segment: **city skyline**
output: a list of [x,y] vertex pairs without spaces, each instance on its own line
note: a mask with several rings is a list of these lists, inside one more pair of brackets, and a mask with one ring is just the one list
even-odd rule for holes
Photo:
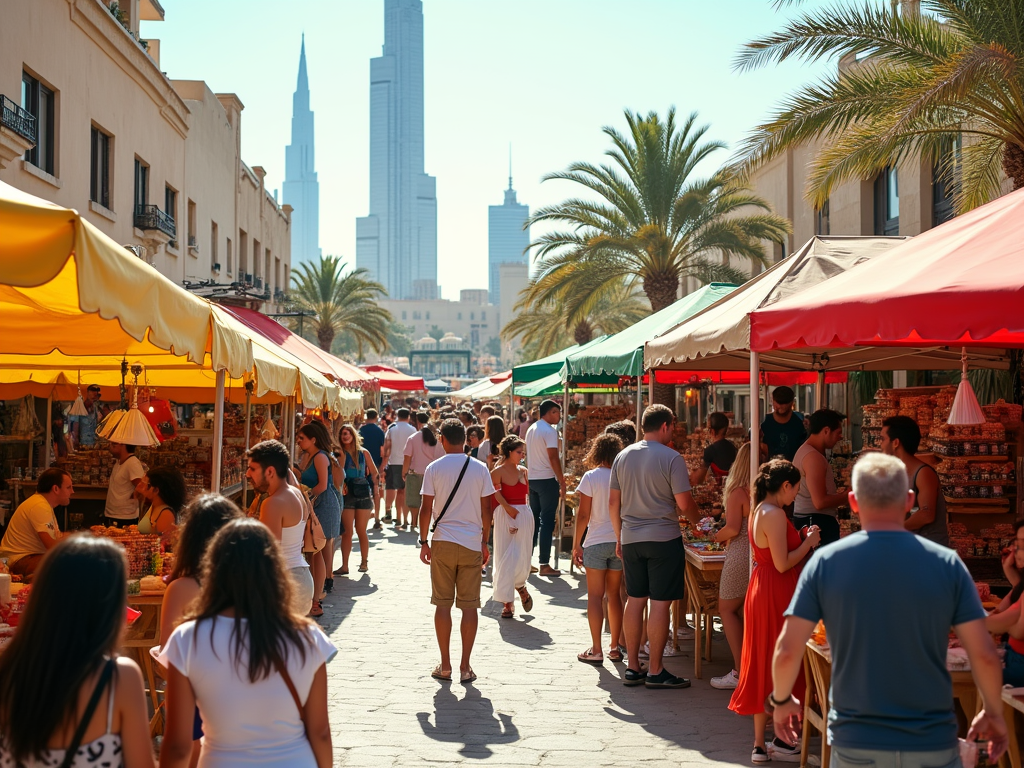
[[424,104],[424,20],[422,0],[384,0],[384,42],[381,55],[370,61],[369,214],[356,219],[356,267],[368,269],[370,277],[382,283],[390,297],[400,299],[437,299],[437,215],[436,178],[425,173]]
[[[738,0],[698,6],[662,0],[635,0],[627,5],[609,0],[525,0],[515,3],[481,3],[470,0],[425,1],[424,118],[426,168],[437,175],[438,225],[438,279],[446,297],[457,297],[461,288],[487,288],[488,207],[506,184],[508,143],[516,146],[516,192],[536,210],[577,193],[565,182],[540,183],[542,176],[579,160],[601,163],[610,143],[600,130],[606,124],[624,130],[623,109],[664,112],[674,104],[683,115],[695,109],[711,127],[709,134],[734,148],[780,97],[834,65],[787,65],[739,75],[732,69],[732,59],[743,42],[780,26],[801,8],[774,10],[769,0]],[[171,78],[207,79],[214,91],[236,93],[243,104],[242,156],[262,158],[269,190],[280,187],[285,174],[281,147],[288,143],[291,114],[284,96],[296,89],[294,40],[306,32],[309,75],[321,135],[316,154],[322,208],[320,246],[355,267],[355,218],[367,214],[369,179],[369,59],[380,56],[383,36],[383,0],[341,3],[310,0],[301,13],[280,14],[280,5],[270,0],[251,0],[239,14],[240,4],[171,0],[163,23],[143,22],[143,35],[163,39],[161,65]],[[644,56],[609,63],[604,46],[593,44],[612,29],[624,40],[646,40]],[[230,27],[239,38],[261,42],[240,52],[223,45],[222,30]],[[707,174],[731,156],[729,150],[716,153],[699,171]],[[531,234],[535,239],[548,230],[539,224]],[[801,7],[822,6],[821,0],[807,0]],[[266,36],[268,19],[273,19],[273,35]]]
[[311,108],[305,47],[305,34],[301,38],[300,57],[296,88],[294,93],[291,132],[291,144],[286,147],[285,170],[285,179],[282,186],[283,203],[293,206],[291,218],[291,254],[293,266],[319,258],[321,251],[319,244],[319,185],[315,168],[315,145],[314,114]]
[[[529,206],[518,201],[516,192],[513,187],[512,163],[510,146],[508,187],[504,192],[504,199],[502,205],[492,205],[488,207],[488,287],[490,304],[501,305],[500,265],[505,263],[530,264],[526,250],[529,244],[529,228],[525,226],[529,216]],[[512,307],[506,307],[502,309],[508,317]]]

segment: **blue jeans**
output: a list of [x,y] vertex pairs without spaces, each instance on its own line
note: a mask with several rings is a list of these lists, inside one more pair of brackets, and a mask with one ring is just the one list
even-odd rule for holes
[[529,502],[535,521],[533,543],[534,547],[540,541],[539,558],[540,565],[548,565],[550,561],[552,538],[560,495],[560,487],[557,479],[529,480]]

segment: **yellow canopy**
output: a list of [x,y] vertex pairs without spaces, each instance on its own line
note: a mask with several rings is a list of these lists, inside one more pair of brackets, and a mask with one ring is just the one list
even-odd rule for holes
[[[121,360],[144,365],[141,381],[160,390],[160,395],[181,401],[208,402],[219,369],[227,373],[226,391],[232,401],[244,400],[244,379],[255,378],[257,397],[265,402],[296,394],[309,406],[330,405],[338,389],[317,372],[255,334],[204,299],[192,295],[137,258],[71,210],[56,206],[0,182],[0,389],[0,396],[8,398],[30,393],[74,399],[76,381],[115,388],[121,384]],[[104,391],[104,399],[116,399],[115,392]]]

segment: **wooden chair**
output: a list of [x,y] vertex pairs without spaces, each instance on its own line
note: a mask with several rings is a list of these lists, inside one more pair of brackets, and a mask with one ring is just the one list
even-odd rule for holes
[[[721,571],[704,572],[687,562],[685,568],[685,579],[690,608],[694,616],[694,635],[695,639],[694,670],[695,677],[700,679],[702,672],[702,660],[712,661],[711,649],[714,617],[719,614],[718,597]],[[702,651],[702,639],[704,646]]]
[[806,687],[804,702],[800,765],[806,767],[812,726],[821,734],[821,766],[828,768],[830,757],[830,747],[827,740],[827,729],[829,709],[828,701],[831,673],[831,664],[820,654],[807,647],[804,656],[803,665]]

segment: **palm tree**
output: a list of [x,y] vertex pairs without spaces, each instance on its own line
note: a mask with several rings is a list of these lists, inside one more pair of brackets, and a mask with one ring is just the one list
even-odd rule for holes
[[[913,9],[879,8],[864,4],[832,5],[802,14],[778,32],[747,43],[737,58],[737,68],[747,70],[796,58],[809,62],[854,55],[859,61],[794,92],[783,101],[769,121],[757,127],[744,145],[740,169],[750,171],[793,147],[817,140],[822,144],[812,164],[807,193],[808,200],[820,208],[838,184],[872,177],[907,158],[920,156],[934,160],[943,179],[955,182],[955,206],[960,213],[998,196],[1002,169],[1017,188],[1024,186],[1024,0],[922,0],[923,14]],[[799,0],[775,0],[778,7]],[[962,151],[951,151],[963,137]]]
[[735,257],[758,264],[766,262],[762,240],[780,241],[791,229],[788,221],[769,212],[768,203],[745,188],[731,171],[717,171],[706,179],[694,178],[696,166],[725,144],[703,138],[709,126],[696,126],[696,112],[678,127],[673,107],[663,122],[654,111],[645,116],[627,111],[628,136],[609,126],[602,128],[614,146],[605,153],[613,162],[600,165],[575,161],[566,170],[545,175],[544,180],[563,180],[578,184],[592,195],[587,198],[572,198],[537,211],[529,220],[530,225],[549,221],[569,226],[543,235],[529,246],[537,250],[539,273],[531,294],[534,305],[555,301],[570,282],[585,281],[588,286],[601,286],[611,281],[636,280],[656,312],[674,302],[682,280],[693,277],[704,283],[719,280],[743,283],[749,276],[719,261],[721,257]]
[[336,334],[345,334],[355,345],[361,358],[366,347],[380,353],[387,348],[388,332],[392,319],[391,314],[376,303],[379,299],[387,296],[386,289],[380,283],[367,279],[368,271],[361,268],[346,272],[344,263],[337,256],[323,256],[319,262],[303,263],[292,272],[293,288],[291,298],[296,307],[314,315],[314,330],[320,348],[330,353]]
[[523,292],[522,297],[515,307],[516,315],[502,330],[502,338],[509,340],[519,337],[522,341],[524,359],[535,359],[546,356],[573,344],[586,344],[598,335],[616,333],[632,325],[650,314],[650,304],[637,290],[620,279],[606,284],[595,291],[573,291],[581,284],[570,282],[555,300],[536,303],[531,298],[532,283]]

